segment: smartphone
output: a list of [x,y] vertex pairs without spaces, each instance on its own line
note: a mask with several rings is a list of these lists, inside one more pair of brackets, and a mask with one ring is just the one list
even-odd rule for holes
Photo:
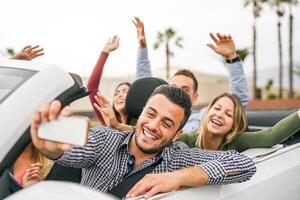
[[66,143],[74,145],[84,146],[87,142],[88,130],[88,118],[83,116],[72,116],[68,117],[60,116],[56,119],[48,122],[42,122],[38,130],[38,137],[42,138],[43,139],[49,140],[57,142]]

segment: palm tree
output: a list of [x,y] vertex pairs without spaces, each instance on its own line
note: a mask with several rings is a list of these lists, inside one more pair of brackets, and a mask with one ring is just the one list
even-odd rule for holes
[[279,98],[282,98],[282,84],[283,70],[283,66],[282,49],[282,39],[281,34],[282,36],[281,23],[281,19],[284,15],[284,13],[283,0],[269,0],[268,2],[272,7],[275,6],[277,17],[277,26],[278,36],[279,60],[279,94]]
[[252,50],[253,56],[253,85],[254,99],[256,99],[259,97],[257,85],[257,63],[256,50],[257,32],[256,27],[257,19],[260,15],[260,13],[262,9],[262,3],[266,0],[244,0],[244,6],[247,7],[248,5],[252,5],[253,13],[253,23],[252,27],[253,31],[253,46]]
[[297,75],[300,76],[300,65],[298,66],[296,66],[296,70],[293,72]]
[[288,4],[289,10],[289,90],[288,95],[291,99],[292,98],[294,97],[293,80],[293,17],[294,19],[293,15],[292,8],[298,4],[298,1],[296,0],[284,0],[284,2]]
[[244,62],[246,58],[249,54],[249,48],[240,48],[242,49],[237,49],[237,51],[236,51],[242,61]]
[[182,43],[183,39],[182,37],[176,37],[176,31],[172,29],[174,28],[169,27],[163,32],[158,32],[157,35],[156,41],[153,46],[155,50],[156,49],[159,48],[160,45],[165,45],[166,61],[166,75],[167,79],[169,79],[170,71],[170,58],[171,56],[174,57],[174,53],[170,50],[170,40],[175,39],[175,46],[182,48],[184,48],[183,47]]

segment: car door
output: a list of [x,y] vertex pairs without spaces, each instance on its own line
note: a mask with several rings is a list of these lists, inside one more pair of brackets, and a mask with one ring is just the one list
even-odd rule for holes
[[[67,105],[73,101],[88,94],[82,84],[80,77],[74,74],[69,74],[59,67],[21,61],[8,61],[0,63],[0,138],[0,162],[0,196],[1,200],[6,193],[13,192],[19,188],[14,186],[14,180],[9,177],[9,171],[12,167],[14,162],[25,148],[31,141],[29,130],[32,112],[38,109],[42,103],[51,101],[55,99],[59,99],[63,105]],[[10,182],[13,187],[6,187]]]

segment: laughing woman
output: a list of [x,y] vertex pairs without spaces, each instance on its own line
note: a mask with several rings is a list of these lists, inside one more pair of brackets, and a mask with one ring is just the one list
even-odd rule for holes
[[250,148],[268,148],[283,141],[300,130],[300,109],[296,112],[283,119],[272,127],[261,131],[251,132],[243,132],[246,128],[247,124],[245,112],[242,105],[237,97],[227,93],[225,93],[212,100],[208,107],[205,117],[202,121],[199,130],[191,134],[183,134],[178,140],[186,143],[190,148],[196,147],[208,150],[228,150],[233,149],[239,151],[239,152],[244,151]]

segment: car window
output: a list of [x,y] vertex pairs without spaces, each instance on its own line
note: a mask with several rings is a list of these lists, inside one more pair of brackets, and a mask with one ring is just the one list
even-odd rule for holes
[[36,73],[36,71],[30,70],[19,69],[3,67],[0,66],[0,104],[11,94],[12,94],[14,90],[15,90],[19,87],[25,82],[32,76]]

